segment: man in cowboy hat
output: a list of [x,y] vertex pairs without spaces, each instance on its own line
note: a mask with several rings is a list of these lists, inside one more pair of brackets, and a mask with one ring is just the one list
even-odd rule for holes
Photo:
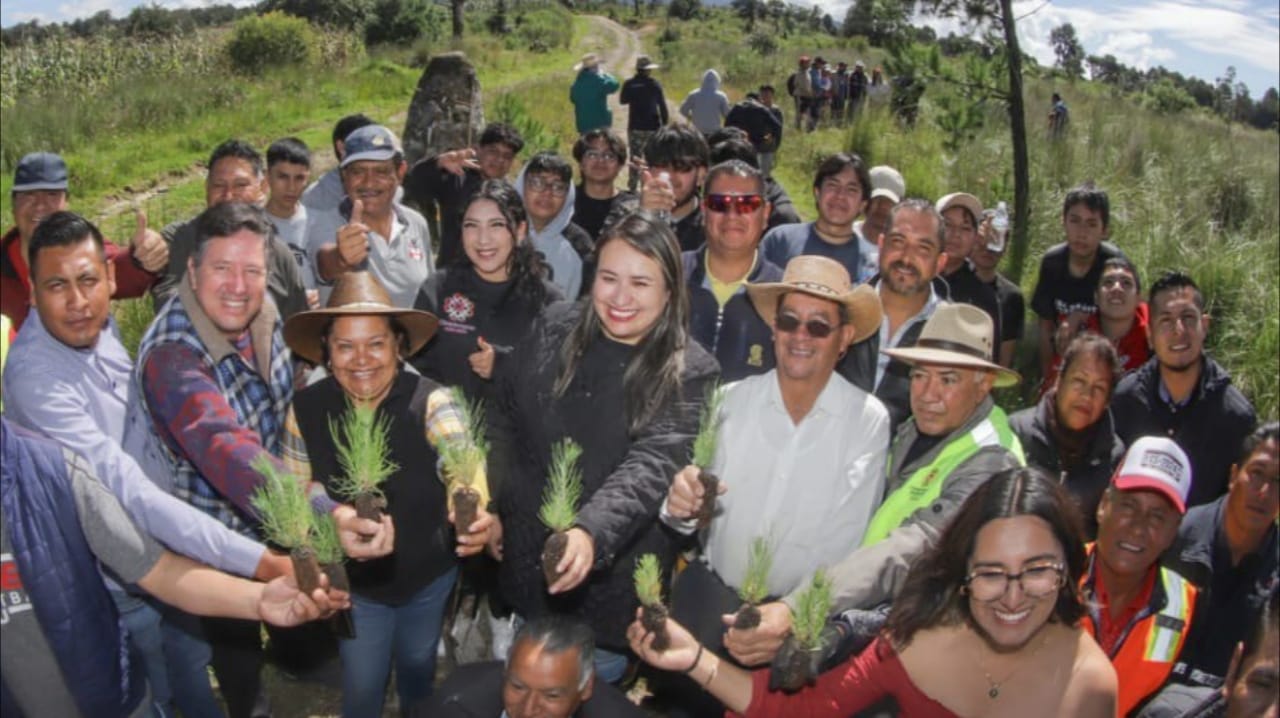
[[[913,348],[885,349],[887,353],[911,366],[910,390],[913,419],[900,426],[888,458],[885,499],[872,516],[859,546],[827,571],[833,585],[833,610],[870,609],[889,602],[902,586],[911,563],[929,548],[969,494],[995,473],[1024,465],[1022,450],[1003,412],[990,397],[991,388],[1015,385],[1021,377],[993,362],[991,318],[974,306],[942,302],[926,324]],[[779,602],[763,605],[761,627],[750,631],[729,630],[725,643],[734,657],[745,665],[757,665],[772,659],[790,627],[796,590]],[[806,575],[797,586],[809,583]]]
[[[291,358],[284,344],[277,305],[266,300],[269,244],[275,233],[264,209],[240,201],[212,205],[194,220],[195,240],[174,300],[163,305],[140,343],[134,377],[137,389],[129,395],[123,444],[150,478],[166,478],[170,491],[239,533],[260,540],[262,531],[250,497],[265,479],[252,465],[261,456],[283,471],[280,455],[285,414],[293,395]],[[212,647],[212,662],[230,715],[248,715],[258,695],[263,654],[259,622],[228,619],[204,619],[204,633]],[[314,494],[315,509],[333,513],[348,554],[369,557],[390,553],[394,542],[390,524],[357,518],[353,508]],[[194,652],[208,649],[193,636],[186,650]],[[357,536],[373,536],[362,542]]]
[[[879,330],[881,310],[873,289],[853,285],[843,265],[826,257],[804,255],[790,261],[780,282],[747,285],[747,292],[757,311],[772,328],[777,368],[726,387],[718,431],[719,449],[709,471],[722,478],[719,507],[702,537],[703,553],[679,578],[672,596],[674,616],[695,633],[707,648],[720,652],[726,619],[741,604],[735,593],[744,581],[751,543],[757,536],[771,539],[774,559],[767,578],[769,596],[784,596],[800,588],[815,569],[837,563],[861,541],[883,491],[885,458],[889,441],[889,415],[879,400],[835,374],[835,364],[848,347]],[[705,497],[697,466],[688,466],[676,475],[660,516],[682,534],[696,529],[693,518]]]
[[598,57],[595,53],[586,53],[574,67],[577,76],[570,90],[570,99],[574,105],[576,127],[579,134],[602,127],[612,126],[612,113],[607,104],[607,96],[618,91],[621,83],[613,76],[603,70]]

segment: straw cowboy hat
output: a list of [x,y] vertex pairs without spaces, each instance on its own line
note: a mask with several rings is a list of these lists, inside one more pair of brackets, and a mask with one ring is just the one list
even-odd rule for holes
[[878,295],[871,287],[864,285],[854,288],[847,271],[843,265],[830,258],[810,255],[800,255],[788,262],[781,282],[748,284],[747,292],[758,313],[770,327],[774,327],[779,297],[789,292],[799,292],[838,303],[846,307],[849,320],[856,329],[851,344],[859,342],[878,332],[882,321],[882,310]]
[[599,65],[599,57],[594,53],[586,53],[581,58],[579,62],[573,66],[573,71],[577,72],[586,69],[593,69]]
[[1019,384],[1021,375],[992,362],[992,341],[994,327],[991,318],[983,311],[971,305],[943,301],[939,303],[933,314],[926,322],[914,347],[882,350],[885,354],[911,365],[922,364],[952,366],[992,371],[996,373],[994,387],[1006,387]]
[[338,316],[386,316],[396,319],[407,331],[408,355],[416,354],[435,333],[438,323],[437,317],[429,312],[413,309],[403,309],[393,306],[385,288],[367,271],[345,273],[337,281],[326,308],[302,312],[291,317],[284,325],[284,340],[293,353],[317,364],[322,363],[321,334],[328,322]]

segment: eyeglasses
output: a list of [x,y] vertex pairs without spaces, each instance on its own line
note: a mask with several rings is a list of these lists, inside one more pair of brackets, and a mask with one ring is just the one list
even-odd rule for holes
[[731,208],[736,215],[747,215],[753,213],[762,207],[765,199],[759,194],[740,195],[710,194],[705,197],[705,206],[709,211],[717,213],[728,213]]
[[567,195],[569,187],[566,183],[546,179],[535,176],[526,178],[525,185],[527,189],[537,192],[549,192],[558,197],[562,197]]
[[594,150],[585,150],[583,157],[587,160],[593,160],[609,163],[619,160],[618,155],[610,151]]
[[825,339],[835,330],[829,323],[815,319],[811,319],[803,322],[793,314],[781,313],[775,317],[775,328],[779,331],[790,334],[797,333],[802,326],[811,337],[817,339]]
[[1023,593],[1030,598],[1041,598],[1058,590],[1061,586],[1064,567],[1060,564],[1050,564],[1025,568],[1021,572],[1011,573],[996,569],[984,569],[973,573],[965,578],[965,583],[971,596],[976,600],[986,602],[998,600],[1005,595],[1011,582],[1017,581]]

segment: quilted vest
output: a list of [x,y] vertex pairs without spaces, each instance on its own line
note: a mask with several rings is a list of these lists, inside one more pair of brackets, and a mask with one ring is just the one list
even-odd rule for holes
[[[146,693],[142,665],[130,663],[126,635],[80,524],[67,467],[68,459],[59,445],[13,426],[0,416],[0,499],[22,581],[42,630],[58,662],[66,684],[83,716],[130,716]],[[3,690],[3,715],[22,715],[6,685]]]

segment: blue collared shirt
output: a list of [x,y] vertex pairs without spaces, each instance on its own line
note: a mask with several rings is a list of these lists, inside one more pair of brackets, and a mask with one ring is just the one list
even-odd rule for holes
[[236,575],[253,576],[265,548],[257,542],[232,532],[206,514],[171,495],[148,476],[122,447],[126,409],[131,389],[132,362],[118,336],[113,320],[105,325],[94,348],[81,350],[69,347],[50,334],[33,311],[15,340],[4,370],[5,414],[12,421],[57,441],[89,460],[99,479],[112,491],[140,528],[174,551]]

